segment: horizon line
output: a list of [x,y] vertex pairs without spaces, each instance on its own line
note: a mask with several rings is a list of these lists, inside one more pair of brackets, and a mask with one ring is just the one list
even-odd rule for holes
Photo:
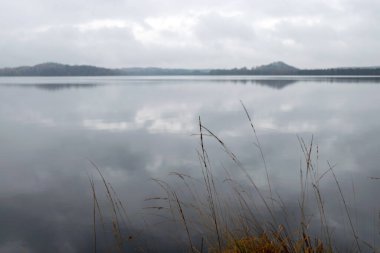
[[107,67],[99,65],[93,64],[95,65],[84,63],[65,63],[53,61],[45,61],[47,62],[42,62],[34,64],[28,65],[18,65],[13,67],[7,66],[0,67],[0,69],[9,69],[27,67],[34,67],[40,65],[49,64],[53,64],[76,67],[77,66],[87,66],[99,68],[109,69],[113,70],[114,69],[131,69],[135,68],[140,69],[150,69],[148,68],[157,69],[169,69],[173,70],[177,69],[184,70],[204,70],[202,71],[211,70],[221,70],[240,69],[244,68],[251,69],[270,65],[276,63],[282,63],[300,70],[310,70],[333,69],[359,69],[380,68],[380,65],[375,65],[357,66],[351,65],[353,66],[347,66],[325,67],[314,67],[312,68],[296,67],[283,61],[274,61],[267,64],[263,64],[254,66],[244,66],[236,67],[238,66],[230,67],[209,67],[205,68],[187,67],[174,67],[152,66],[140,66],[118,67]]

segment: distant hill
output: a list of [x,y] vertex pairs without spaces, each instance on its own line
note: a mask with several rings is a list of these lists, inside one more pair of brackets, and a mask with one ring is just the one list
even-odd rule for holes
[[295,67],[289,65],[281,61],[277,61],[279,62],[274,62],[267,65],[263,65],[249,69],[245,67],[244,68],[236,69],[238,68],[230,69],[219,69],[211,70],[209,74],[214,75],[295,75],[298,73],[299,69]]
[[270,75],[281,75],[298,74],[296,73],[300,70],[295,67],[289,65],[281,61],[279,61],[277,62],[271,63],[267,65],[263,65],[255,68],[254,71],[258,74],[269,74],[270,72]]
[[352,75],[365,75],[367,76],[380,75],[380,67],[342,68],[318,69],[300,69],[292,66],[280,61],[265,65],[249,68],[245,67],[241,68],[225,69],[184,69],[156,68],[152,67],[146,68],[125,68],[113,69],[98,67],[87,65],[68,65],[56,63],[45,63],[32,66],[25,66],[13,68],[4,68],[0,69],[0,76],[134,76],[173,75],[334,75],[332,76],[341,75],[345,76]]
[[80,65],[74,66],[55,63],[42,63],[44,64],[39,64],[31,67],[27,66],[14,68],[8,68],[0,69],[0,76],[99,76],[114,75],[114,71],[110,69],[97,67],[86,65]]
[[147,75],[197,75],[208,74],[209,70],[200,70],[178,69],[154,68],[153,67],[147,68],[131,68],[111,69],[92,66],[86,65],[68,65],[56,63],[45,63],[32,66],[25,66],[13,68],[6,68],[0,69],[0,76],[109,76],[140,75],[146,76]]

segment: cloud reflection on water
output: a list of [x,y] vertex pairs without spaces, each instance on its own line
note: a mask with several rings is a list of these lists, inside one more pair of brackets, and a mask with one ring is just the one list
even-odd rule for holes
[[[41,89],[26,89],[22,86],[0,85],[0,222],[3,226],[0,230],[0,248],[10,252],[26,248],[31,252],[91,252],[91,195],[87,172],[94,175],[94,170],[86,160],[91,159],[100,167],[105,176],[126,203],[138,227],[146,197],[157,195],[157,187],[149,180],[154,176],[170,181],[176,181],[167,174],[172,171],[179,171],[199,177],[199,167],[196,152],[198,141],[197,136],[190,136],[197,132],[197,119],[200,114],[204,123],[227,143],[247,167],[260,186],[265,187],[265,177],[259,155],[253,145],[249,126],[240,104],[240,98],[252,114],[268,163],[273,184],[291,208],[297,205],[299,161],[301,155],[296,134],[308,139],[313,133],[319,146],[321,166],[325,166],[326,159],[337,164],[336,172],[346,192],[351,208],[361,217],[371,217],[373,210],[380,209],[372,199],[378,192],[380,185],[367,177],[378,176],[378,157],[380,120],[375,116],[379,114],[380,102],[378,98],[380,86],[366,81],[345,81],[333,82],[309,80],[289,84],[283,89],[271,89],[267,86],[255,85],[238,85],[228,77],[224,81],[175,79],[145,80],[131,80],[127,79],[115,79],[98,80],[102,85],[86,86],[76,89],[61,89],[57,92],[47,92]],[[338,235],[344,228],[339,226],[343,221],[334,183],[328,179],[323,186],[323,191],[330,206],[329,213]],[[208,139],[207,143],[219,180],[223,180],[223,169],[220,165],[231,168],[231,161]],[[373,225],[370,220],[358,225],[360,233],[365,236],[369,236],[368,227]],[[236,169],[233,175],[238,179],[244,177]],[[356,196],[350,195],[354,178]],[[158,244],[163,235],[154,234]],[[96,178],[97,187],[101,185],[100,179]],[[145,236],[150,237],[148,229]],[[108,207],[104,199],[103,206]]]

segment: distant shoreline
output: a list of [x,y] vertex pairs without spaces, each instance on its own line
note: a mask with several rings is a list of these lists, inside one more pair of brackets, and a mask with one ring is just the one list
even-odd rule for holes
[[217,69],[191,69],[169,68],[157,68],[153,67],[141,68],[121,68],[115,69],[98,67],[87,65],[68,65],[56,63],[45,63],[32,66],[27,66],[11,68],[0,68],[0,76],[7,77],[59,77],[70,76],[74,77],[102,76],[269,76],[344,76],[380,76],[380,67],[363,67],[341,68],[311,69],[300,69],[289,65],[283,62],[275,62],[267,65],[263,65],[256,67],[249,68]]

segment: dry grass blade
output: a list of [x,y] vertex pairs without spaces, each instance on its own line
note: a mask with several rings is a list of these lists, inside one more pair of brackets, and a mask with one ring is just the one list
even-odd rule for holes
[[118,216],[117,206],[117,202],[115,201],[109,185],[105,179],[102,173],[99,168],[93,161],[89,160],[89,161],[92,165],[97,171],[100,176],[104,186],[106,190],[107,196],[111,204],[111,208],[113,213],[113,218],[112,225],[114,237],[115,238],[118,251],[122,252],[124,242],[122,234],[120,227],[120,224]]
[[271,200],[272,198],[273,200],[272,188],[271,186],[269,174],[267,164],[262,147],[262,146],[259,139],[254,125],[250,115],[242,100],[240,100],[242,106],[249,121],[250,122],[251,128],[253,131],[257,146],[259,150],[264,166],[266,174],[267,182],[270,193]]
[[[155,182],[165,191],[168,197],[167,198],[170,207],[169,209],[171,212],[174,221],[176,220],[174,210],[177,210],[180,216],[180,220],[183,225],[184,225],[188,240],[190,248],[193,253],[195,252],[195,248],[193,244],[188,223],[182,205],[182,203],[179,198],[176,192],[171,188],[169,184],[161,180],[157,179],[151,179]],[[152,207],[156,209],[158,209],[156,208],[163,209],[160,207]],[[173,201],[175,205],[175,209],[172,203]]]
[[87,175],[87,176],[89,180],[91,188],[93,200],[93,226],[94,246],[94,252],[97,252],[97,244],[98,240],[97,233],[96,213],[98,213],[100,220],[100,221],[104,235],[104,238],[106,238],[106,231],[105,224],[103,216],[99,203],[98,198],[96,194],[95,185],[93,178],[88,174]]
[[[222,249],[221,235],[220,234],[218,220],[217,215],[217,211],[215,206],[214,197],[214,192],[216,192],[215,185],[213,178],[213,176],[208,165],[209,164],[208,159],[207,153],[205,149],[203,137],[203,124],[202,126],[200,115],[199,118],[199,122],[200,140],[202,153],[201,156],[201,160],[203,163],[203,168],[204,170],[202,171],[204,178],[205,185],[208,193],[208,200],[209,206],[212,216],[213,222],[214,224],[217,237],[219,251],[223,250]],[[210,134],[212,134],[211,131]]]
[[354,228],[350,213],[349,214],[348,206],[344,197],[342,189],[333,169],[334,167],[335,166],[331,166],[329,162],[327,162],[329,167],[331,171],[336,184],[338,188],[339,193],[343,202],[346,214],[349,221],[349,224],[355,240],[358,251],[361,252],[361,248],[358,239],[358,237]]
[[96,253],[97,251],[97,241],[96,224],[96,213],[97,201],[95,189],[94,182],[92,178],[89,178],[91,186],[93,197],[93,226],[94,244],[94,252]]
[[177,204],[178,210],[180,214],[181,219],[185,227],[188,238],[188,239],[190,246],[191,251],[194,253],[194,249],[195,249],[193,245],[190,233],[188,224],[185,216],[184,211],[177,195],[175,191],[173,191],[173,195]]

